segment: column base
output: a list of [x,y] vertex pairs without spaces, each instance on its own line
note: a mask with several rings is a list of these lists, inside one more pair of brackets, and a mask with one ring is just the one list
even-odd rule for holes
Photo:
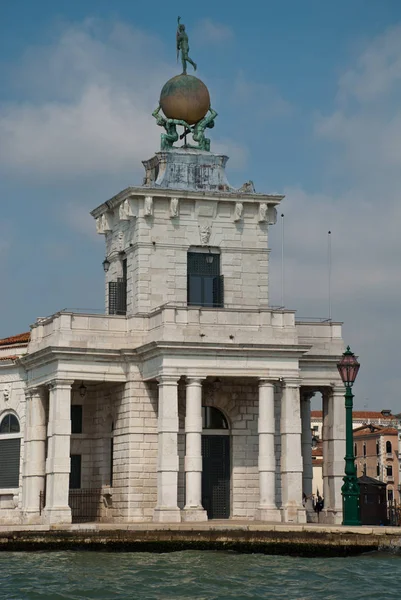
[[343,521],[343,513],[342,509],[323,509],[318,515],[318,522],[321,523],[333,525],[342,525]]
[[187,508],[185,507],[181,512],[181,517],[183,522],[203,522],[208,521],[207,511],[202,508],[204,507]]
[[153,517],[153,521],[157,523],[177,523],[181,522],[181,512],[179,508],[165,507],[167,508],[155,508]]
[[43,518],[42,522],[52,525],[67,524],[71,524],[72,520],[71,509],[70,507],[55,507],[53,508],[45,508],[42,514]]
[[304,507],[300,507],[296,505],[288,505],[290,506],[285,506],[280,509],[282,522],[287,523],[307,523],[306,515],[306,511]]
[[280,510],[276,507],[259,507],[255,513],[255,520],[259,521],[272,522],[281,522],[281,517]]
[[38,524],[42,524],[43,520],[43,512],[41,515],[39,511],[35,509],[31,510],[27,509],[22,512],[22,520],[23,524],[32,525]]

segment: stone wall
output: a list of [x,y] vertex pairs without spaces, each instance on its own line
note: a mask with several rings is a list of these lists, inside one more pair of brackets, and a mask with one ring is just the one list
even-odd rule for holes
[[[167,302],[187,304],[187,253],[189,249],[194,250],[208,247],[221,253],[221,269],[225,282],[225,305],[266,307],[268,303],[268,260],[267,221],[259,221],[259,202],[244,203],[241,218],[235,221],[235,194],[231,201],[220,201],[216,198],[201,200],[179,199],[177,217],[171,217],[170,199],[159,197],[153,199],[153,215],[144,216],[144,198],[136,198],[130,201],[134,208],[132,218],[121,220],[118,207],[108,216],[109,228],[106,232],[106,253],[111,265],[106,275],[106,311],[108,307],[108,283],[122,276],[122,259],[127,257],[127,314],[147,312]],[[208,227],[207,242],[201,240],[201,231]]]
[[22,471],[24,459],[24,441],[25,419],[25,374],[23,370],[12,364],[1,367],[0,374],[0,423],[7,414],[14,414],[18,419],[20,426],[21,445],[20,448],[20,470],[19,487],[10,489],[0,489],[0,524],[17,524],[21,522],[22,492]]

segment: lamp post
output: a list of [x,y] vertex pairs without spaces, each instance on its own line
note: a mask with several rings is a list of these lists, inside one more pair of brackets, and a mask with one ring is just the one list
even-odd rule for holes
[[360,510],[359,501],[360,491],[356,473],[353,442],[353,425],[352,421],[353,401],[352,385],[354,383],[360,367],[357,358],[348,346],[337,366],[339,372],[346,389],[345,396],[346,424],[346,447],[344,484],[341,489],[343,500],[343,525],[360,525]]

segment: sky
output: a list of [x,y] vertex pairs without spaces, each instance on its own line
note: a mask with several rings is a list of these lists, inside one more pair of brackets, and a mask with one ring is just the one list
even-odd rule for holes
[[141,184],[143,172],[142,162],[158,149],[160,131],[151,116],[165,80],[178,73],[175,54],[176,17],[180,15],[188,30],[192,58],[198,63],[198,76],[208,85],[218,118],[211,134],[213,149],[231,156],[226,170],[231,184],[238,187],[251,178],[258,192],[285,194],[277,225],[271,228],[270,305],[281,305],[281,212],[284,216],[285,258],[284,304],[302,317],[328,318],[328,231],[332,231],[331,317],[344,322],[343,338],[359,356],[362,365],[355,388],[355,408],[401,412],[400,320],[401,204],[401,2],[397,0],[266,0],[242,2],[136,2],[132,0],[0,0],[0,284],[0,338],[26,331],[36,318],[67,308],[103,309],[104,239],[95,233],[95,224],[88,212],[129,185]]

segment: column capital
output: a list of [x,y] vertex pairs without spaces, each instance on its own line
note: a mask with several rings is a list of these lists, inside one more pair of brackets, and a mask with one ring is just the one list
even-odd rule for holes
[[186,386],[195,385],[202,386],[202,383],[205,379],[206,381],[206,376],[201,376],[203,377],[197,376],[187,376],[185,382]]
[[314,396],[316,392],[314,391],[303,391],[301,387],[301,400],[304,401],[310,401]]
[[74,380],[73,379],[69,379],[55,378],[47,383],[48,388],[51,390],[51,389],[62,388],[71,388],[74,382]]
[[296,388],[300,388],[302,383],[301,378],[295,377],[284,377],[280,380],[283,388],[291,387]]
[[28,402],[34,396],[41,396],[45,393],[45,388],[42,386],[38,386],[34,387],[26,388],[24,392],[27,400]]
[[158,376],[157,377],[158,386],[164,385],[177,386],[179,381],[180,377],[176,375],[162,374]]
[[344,384],[340,383],[332,383],[329,394],[332,396],[336,395],[336,396],[340,395],[340,396],[344,397],[346,390]]
[[267,378],[261,377],[258,379],[258,383],[259,387],[271,387],[278,384],[279,383],[279,379],[277,378]]

